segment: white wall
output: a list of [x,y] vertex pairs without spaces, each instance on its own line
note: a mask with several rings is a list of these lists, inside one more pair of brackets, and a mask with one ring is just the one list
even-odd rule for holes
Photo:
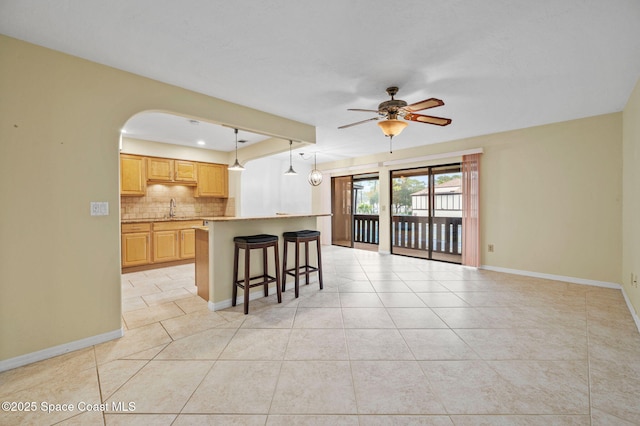
[[244,172],[229,172],[231,173],[241,173],[241,199],[239,210],[235,213],[239,216],[257,216],[272,215],[276,213],[312,213],[312,186],[308,183],[307,178],[312,166],[311,162],[302,161],[298,158],[294,158],[293,165],[294,169],[298,174],[294,176],[285,176],[284,172],[289,169],[289,162],[271,158],[265,158],[246,162]]

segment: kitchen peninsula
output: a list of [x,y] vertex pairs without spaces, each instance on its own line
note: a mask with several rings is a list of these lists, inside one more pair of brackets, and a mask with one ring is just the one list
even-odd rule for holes
[[[279,236],[279,249],[282,258],[283,248],[282,236],[283,232],[307,229],[315,230],[319,229],[318,222],[320,217],[331,216],[326,214],[298,214],[252,217],[204,217],[204,226],[196,229],[196,283],[199,295],[207,300],[210,310],[220,310],[231,306],[233,273],[234,237],[257,234],[270,234]],[[251,271],[262,271],[262,256],[252,256]],[[263,297],[262,288],[256,288],[250,298]],[[310,259],[312,263],[316,262],[315,250],[310,250]],[[290,250],[288,263],[294,261],[294,250]],[[270,259],[268,264],[271,269],[273,264],[271,251],[269,253]],[[275,275],[275,271],[269,270],[270,275]]]

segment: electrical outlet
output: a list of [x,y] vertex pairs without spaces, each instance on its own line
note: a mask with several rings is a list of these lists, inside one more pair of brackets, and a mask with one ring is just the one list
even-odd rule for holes
[[493,244],[489,244],[488,247],[488,252],[494,252],[494,246]]
[[632,273],[632,285],[637,288],[638,288],[638,275]]

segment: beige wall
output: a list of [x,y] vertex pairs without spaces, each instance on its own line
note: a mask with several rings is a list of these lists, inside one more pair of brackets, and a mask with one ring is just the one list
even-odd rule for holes
[[[315,143],[315,128],[310,126],[202,95],[9,38],[0,35],[0,177],[2,181],[0,197],[2,201],[0,228],[0,361],[9,359],[121,329],[118,161],[119,131],[130,117],[139,112],[150,110],[166,111],[278,137]],[[110,216],[90,217],[90,201],[109,201]]]
[[625,108],[623,115],[623,231],[622,244],[623,248],[622,281],[625,291],[634,307],[637,315],[640,313],[640,290],[637,282],[632,283],[631,274],[640,275],[640,146],[640,79],[636,85]]
[[[120,329],[120,261],[118,199],[118,132],[130,116],[145,110],[161,110],[226,124],[247,130],[315,143],[315,130],[310,126],[287,120],[8,38],[0,35],[0,167],[1,188],[0,255],[0,361]],[[492,266],[616,283],[623,282],[637,309],[640,304],[638,292],[627,284],[631,269],[640,273],[640,230],[633,214],[640,206],[635,165],[639,163],[640,133],[638,122],[640,98],[637,87],[624,112],[467,139],[321,165],[324,170],[375,163],[370,169],[383,171],[412,165],[377,167],[378,162],[482,147],[482,264]],[[104,217],[89,216],[89,201],[109,201],[111,215]],[[624,131],[624,251],[622,241],[623,127]],[[322,196],[313,194],[314,211],[327,211]],[[486,253],[486,244],[495,244],[496,253]],[[271,143],[285,150],[287,145],[276,139]],[[382,188],[381,199],[388,209],[388,198]],[[317,191],[326,193],[329,177]],[[231,191],[239,184],[230,180]]]
[[[389,170],[413,167],[424,164],[446,163],[460,160],[459,156],[442,156],[438,159],[384,167],[385,162],[480,148],[484,151],[481,166],[481,222],[482,264],[493,267],[619,284],[621,267],[622,113],[605,115],[461,140],[384,154],[322,164],[322,170],[372,165],[356,171],[338,171],[333,174],[359,173],[380,170],[380,207],[389,212]],[[389,251],[388,214],[382,213],[381,219],[380,251]],[[487,252],[487,244],[495,245],[495,253]],[[322,203],[316,195],[313,201]]]

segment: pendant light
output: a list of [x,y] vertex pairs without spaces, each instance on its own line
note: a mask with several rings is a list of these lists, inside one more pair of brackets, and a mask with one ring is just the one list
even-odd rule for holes
[[323,177],[322,173],[318,170],[317,171],[316,158],[316,153],[314,153],[314,167],[311,171],[308,176],[308,182],[313,186],[317,186],[321,184],[323,179]]
[[290,151],[290,166],[288,170],[283,174],[288,176],[293,175],[297,175],[297,172],[293,169],[292,164],[292,140],[289,141]]
[[239,163],[237,154],[238,150],[238,128],[234,129],[235,135],[235,160],[234,164],[228,167],[228,170],[235,171],[242,171],[246,169]]

